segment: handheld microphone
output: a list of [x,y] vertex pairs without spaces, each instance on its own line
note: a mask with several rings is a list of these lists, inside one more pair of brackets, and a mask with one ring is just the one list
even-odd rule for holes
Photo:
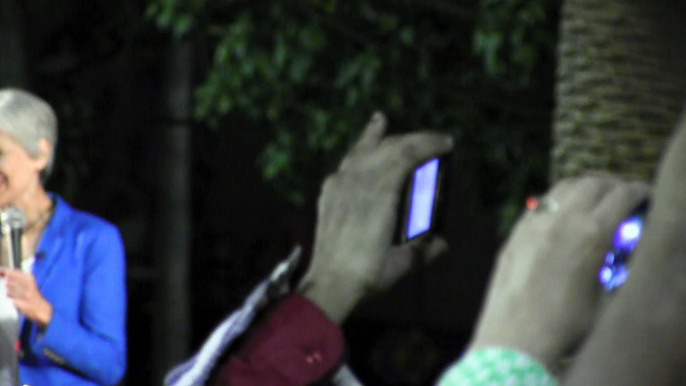
[[0,212],[0,222],[2,225],[2,230],[3,234],[7,235],[9,254],[9,262],[12,269],[21,269],[22,261],[22,246],[21,241],[25,219],[25,215],[20,209],[15,206],[11,206]]

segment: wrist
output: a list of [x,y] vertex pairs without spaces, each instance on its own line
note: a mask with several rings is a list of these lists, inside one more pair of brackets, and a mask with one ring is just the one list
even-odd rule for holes
[[341,325],[362,297],[361,289],[343,278],[327,274],[316,274],[312,272],[308,272],[298,285],[297,292],[317,306],[330,320],[339,325]]
[[505,348],[486,348],[472,351],[462,357],[448,368],[437,384],[441,386],[471,384],[489,384],[528,385],[553,386],[557,384],[552,374],[537,361],[525,354],[518,351]]
[[478,350],[496,348],[507,349],[518,352],[528,356],[536,361],[546,368],[551,369],[560,358],[562,350],[557,350],[557,345],[546,339],[543,335],[527,337],[521,334],[513,333],[513,336],[507,336],[503,335],[493,336],[489,335],[485,336],[478,336],[469,344],[468,351],[472,352]]

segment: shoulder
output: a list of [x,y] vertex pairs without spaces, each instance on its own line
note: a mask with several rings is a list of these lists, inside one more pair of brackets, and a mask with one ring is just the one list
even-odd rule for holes
[[53,217],[54,225],[59,229],[60,233],[69,235],[113,239],[120,241],[121,238],[118,229],[115,225],[104,219],[91,213],[77,209],[73,207],[59,196],[55,196],[55,211]]

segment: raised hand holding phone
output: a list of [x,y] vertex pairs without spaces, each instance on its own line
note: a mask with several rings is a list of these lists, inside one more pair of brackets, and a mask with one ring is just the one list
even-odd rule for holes
[[299,287],[301,292],[324,310],[333,321],[341,322],[360,299],[369,294],[387,288],[410,269],[413,258],[431,259],[447,249],[445,241],[436,237],[429,239],[421,245],[408,244],[394,245],[403,190],[408,179],[417,165],[450,152],[453,146],[452,138],[446,135],[424,131],[400,136],[385,136],[387,121],[383,114],[377,112],[370,122],[356,145],[343,160],[339,170],[325,180],[318,204],[318,216],[312,262]]
[[470,349],[505,347],[523,352],[549,367],[557,367],[560,360],[580,343],[592,326],[599,310],[602,291],[597,278],[604,253],[611,249],[612,239],[619,225],[639,203],[646,199],[650,191],[648,185],[638,182],[630,183],[611,177],[589,177],[581,179],[560,181],[543,199],[543,203],[539,208],[525,212],[520,219],[500,252]]

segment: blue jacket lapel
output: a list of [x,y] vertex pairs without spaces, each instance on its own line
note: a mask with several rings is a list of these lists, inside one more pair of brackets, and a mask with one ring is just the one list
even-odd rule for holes
[[53,195],[53,199],[55,203],[55,208],[53,214],[42,235],[37,249],[32,272],[36,280],[39,289],[42,289],[45,282],[48,279],[57,260],[58,251],[62,248],[64,240],[62,229],[64,224],[68,219],[70,212],[69,206],[60,197]]

